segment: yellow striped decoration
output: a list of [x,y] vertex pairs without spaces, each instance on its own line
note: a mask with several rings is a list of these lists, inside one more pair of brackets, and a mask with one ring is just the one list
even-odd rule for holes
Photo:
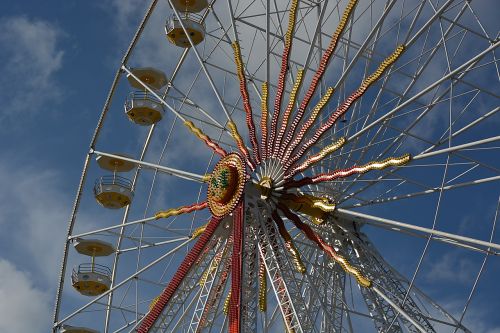
[[229,311],[230,301],[231,296],[231,292],[230,290],[224,302],[223,309],[223,313],[226,315],[228,315]]
[[395,51],[384,60],[381,63],[378,67],[377,70],[363,81],[360,87],[361,89],[365,89],[379,78],[387,68],[388,67],[394,63],[399,57],[405,49],[404,45],[399,45],[395,50]]
[[333,143],[324,147],[321,151],[316,154],[311,156],[305,161],[300,165],[293,169],[290,175],[293,175],[306,169],[312,165],[320,161],[328,155],[332,153],[342,147],[347,141],[345,137],[342,137]]
[[263,262],[261,261],[259,269],[259,275],[258,273],[259,281],[259,292],[258,303],[259,311],[264,312],[267,310],[267,285],[266,272],[266,268]]
[[194,230],[191,236],[191,239],[194,239],[200,236],[205,230],[207,226],[207,224],[204,225],[199,227]]
[[289,20],[288,27],[287,31],[285,35],[285,47],[289,47],[290,46],[296,19],[296,13],[298,5],[298,0],[293,0],[291,4],[289,15]]
[[372,281],[370,280],[361,273],[358,269],[354,267],[342,256],[337,254],[333,259],[341,266],[343,270],[350,274],[354,276],[357,282],[363,287],[368,288],[372,286]]
[[261,124],[260,124],[262,136],[261,139],[261,146],[264,150],[264,152],[267,156],[267,146],[266,148],[267,142],[267,133],[268,111],[268,84],[269,83],[265,82],[262,85],[262,90],[261,111]]
[[205,134],[190,121],[186,120],[184,124],[190,131],[192,133],[198,138],[203,141],[211,148],[220,155],[223,156],[227,154],[224,149],[223,149],[208,136]]
[[231,45],[233,49],[234,53],[235,63],[236,61],[237,73],[238,77],[241,83],[245,81],[245,78],[243,74],[243,65],[241,57],[241,52],[240,48],[239,43],[235,41]]
[[324,200],[320,201],[316,201],[313,203],[313,207],[316,207],[320,209],[325,212],[333,212],[337,206],[334,204],[329,203],[327,199]]
[[306,272],[306,268],[301,259],[299,251],[297,249],[294,244],[292,240],[290,239],[291,240],[285,242],[285,246],[289,252],[292,257],[292,260],[294,264],[297,271],[303,274]]
[[[324,107],[329,101],[334,92],[334,88],[328,87],[325,93],[320,100],[313,109],[310,116],[308,120],[302,127],[297,136],[293,141],[290,147],[287,148],[284,160],[287,159],[292,152],[295,147],[299,144],[303,137],[307,132],[316,119],[319,114]],[[291,141],[291,138],[287,140]]]
[[376,161],[370,162],[360,167],[359,168],[359,173],[363,173],[368,171],[371,170],[380,170],[385,168],[389,166],[398,166],[403,165],[409,162],[411,158],[410,154],[407,153],[399,157],[390,157],[380,161]]
[[[300,68],[297,72],[296,79],[293,87],[290,93],[289,102],[286,110],[287,110],[288,115],[291,111],[296,101],[296,99],[297,93],[301,85],[303,77],[303,74],[304,70]],[[282,128],[286,129],[289,117],[287,117],[286,121],[287,122],[282,124]]]
[[227,124],[231,132],[231,134],[235,140],[241,152],[244,154],[248,161],[250,160],[249,157],[249,153],[246,146],[243,141],[238,131],[237,127],[233,121],[229,121]]

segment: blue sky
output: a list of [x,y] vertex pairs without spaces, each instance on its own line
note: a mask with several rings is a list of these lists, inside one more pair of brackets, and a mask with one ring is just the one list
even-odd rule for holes
[[[0,97],[3,104],[0,113],[0,184],[0,332],[47,332],[51,324],[52,309],[68,218],[89,142],[115,72],[122,56],[146,6],[144,1],[105,0],[92,2],[72,1],[23,1],[0,4]],[[454,313],[460,312],[483,257],[478,254],[441,245],[433,245],[419,282],[425,291]],[[497,183],[483,187],[481,197],[465,198],[468,190],[459,190],[442,202],[463,233],[475,237],[486,239],[492,222],[499,192]],[[500,319],[497,315],[500,304],[497,282],[500,272],[498,258],[490,257],[478,290],[465,321],[475,333],[500,333]],[[412,252],[411,246],[422,246],[423,242],[370,228],[375,243],[390,262],[408,276],[412,274],[417,256],[408,261],[393,250],[396,246],[404,252]],[[411,215],[415,206],[404,212],[393,204],[378,211],[385,213],[385,217]],[[159,46],[158,51],[136,58],[138,64],[161,59],[164,46]],[[127,135],[123,140],[125,149],[133,153],[139,145]],[[191,196],[185,200],[174,198],[166,185],[165,190],[171,201],[180,204],[192,202],[196,198]],[[191,165],[181,151],[174,151],[178,165]],[[122,140],[105,131],[103,136],[110,146]],[[470,205],[469,213],[452,208],[458,203]],[[80,219],[95,224],[95,215],[87,214]],[[497,154],[492,163],[498,167],[499,158]],[[486,133],[493,133],[495,127],[488,127]],[[426,212],[425,217],[432,219],[432,212]],[[132,125],[121,125],[124,132]],[[146,133],[142,131],[137,135],[142,139]],[[154,46],[146,39],[146,45]]]
[[95,2],[85,4],[79,1],[42,3],[37,1],[12,2],[2,2],[0,20],[0,66],[4,75],[0,82],[1,97],[6,106],[0,114],[1,124],[0,133],[3,153],[0,159],[0,176],[2,180],[0,225],[2,230],[0,242],[0,268],[2,322],[0,332],[47,332],[50,326],[55,290],[67,221],[85,154],[101,107],[127,37],[122,39],[111,13],[111,4]]

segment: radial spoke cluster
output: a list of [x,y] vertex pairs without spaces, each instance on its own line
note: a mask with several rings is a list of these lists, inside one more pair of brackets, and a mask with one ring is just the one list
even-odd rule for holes
[[[280,116],[290,53],[292,46],[292,38],[296,22],[298,0],[291,2],[289,18],[275,100],[273,114],[269,116],[267,106],[267,83],[263,83],[263,93],[260,147],[258,143],[240,48],[238,42],[232,42],[237,75],[240,82],[240,89],[252,151],[251,157],[234,122],[230,121],[228,125],[245,163],[238,164],[237,155],[223,154],[223,166],[219,162],[212,175],[208,177],[209,188],[207,194],[212,214],[219,218],[233,214],[233,253],[231,269],[231,290],[226,303],[229,315],[229,332],[240,332],[242,281],[241,275],[243,203],[236,207],[235,203],[244,201],[241,180],[246,182],[247,191],[254,186],[260,193],[260,198],[267,207],[283,241],[286,250],[292,258],[296,270],[304,274],[306,270],[300,255],[280,215],[284,216],[313,243],[349,274],[353,275],[360,286],[370,288],[372,283],[359,268],[354,267],[349,260],[340,254],[308,225],[302,222],[300,217],[291,210],[308,215],[319,224],[323,223],[329,213],[334,210],[336,204],[326,197],[317,197],[302,194],[300,190],[291,190],[310,184],[316,184],[367,172],[374,169],[383,169],[390,166],[400,166],[409,162],[410,158],[408,154],[398,158],[390,158],[344,169],[335,170],[329,173],[315,175],[294,180],[294,175],[307,170],[311,165],[320,161],[341,147],[346,142],[346,138],[340,138],[296,166],[311,146],[315,144],[327,130],[331,128],[342,115],[346,113],[351,105],[396,61],[405,48],[400,46],[380,64],[375,72],[362,81],[361,85],[348,97],[310,137],[306,139],[306,134],[327,102],[333,91],[333,88],[318,103],[310,117],[298,133],[294,134],[304,112],[317,88],[318,83],[327,67],[338,40],[357,2],[353,0],[347,4],[336,32],[332,36],[329,47],[325,53],[295,116],[294,122],[288,124],[296,103],[297,93],[302,83],[303,71],[299,69],[281,120]],[[176,281],[182,279],[182,275],[176,275],[160,298],[163,302],[158,301],[141,325],[140,332],[146,332],[152,327],[169,298],[167,289],[176,288]],[[265,308],[265,298],[262,290],[259,299],[261,309]],[[220,154],[221,148],[207,143],[215,152]],[[244,165],[248,165],[251,173],[248,177],[243,170]],[[206,142],[214,141],[198,133],[199,138]],[[191,261],[197,256],[196,251],[191,258],[194,248],[186,260]],[[286,326],[292,330],[292,320],[285,320]],[[181,274],[187,274],[187,270],[181,265]],[[213,232],[213,228],[204,231],[202,235]],[[158,213],[159,218],[169,214]],[[265,287],[261,277],[260,288]],[[271,124],[269,129],[267,122],[268,116]],[[265,268],[260,267],[261,275]],[[231,155],[235,161],[231,161]]]

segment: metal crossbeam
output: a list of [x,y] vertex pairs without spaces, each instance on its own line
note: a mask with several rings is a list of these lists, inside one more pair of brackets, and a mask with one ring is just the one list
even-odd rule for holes
[[[403,299],[407,291],[400,281],[393,276],[390,270],[386,267],[385,262],[378,259],[374,254],[376,250],[366,237],[363,237],[363,241],[360,240],[355,243],[359,244],[356,248],[360,254],[361,257],[365,259],[369,266],[369,270],[380,279],[376,281],[386,289],[391,290],[391,294],[400,295],[400,299]],[[403,307],[403,309],[413,317],[427,332],[436,332],[427,319],[424,318],[421,311],[412,297],[408,297]],[[418,332],[414,326],[409,326],[408,329],[412,332]],[[393,301],[397,302],[398,301],[395,297]]]
[[221,241],[217,241],[215,247],[202,255],[197,264],[193,266],[193,268],[186,276],[177,289],[175,294],[171,298],[167,306],[156,321],[154,326],[149,330],[152,332],[166,332],[170,326],[174,323],[174,320],[178,315],[189,296],[198,286],[198,284],[203,274],[210,265],[212,259],[221,246]]
[[264,217],[259,216],[260,222],[260,226],[258,235],[259,241],[258,246],[265,265],[286,326],[289,331],[300,332],[311,332],[315,331],[310,317],[309,316],[309,311],[302,297],[301,291],[296,281],[292,275],[294,268],[283,258],[277,243],[278,234],[270,218],[264,215]]
[[257,226],[255,223],[255,219],[251,214],[251,210],[247,208],[245,216],[243,251],[242,254],[242,276],[241,315],[241,333],[252,333],[257,332],[257,314],[258,276],[258,259],[257,236]]
[[195,309],[193,312],[192,318],[189,326],[188,333],[193,333],[197,332],[202,320],[203,314],[207,304],[216,279],[217,274],[220,272],[220,263],[227,252],[228,248],[226,248],[232,244],[231,238],[224,242],[225,244],[222,249],[217,252],[204,274],[200,283],[200,292]]

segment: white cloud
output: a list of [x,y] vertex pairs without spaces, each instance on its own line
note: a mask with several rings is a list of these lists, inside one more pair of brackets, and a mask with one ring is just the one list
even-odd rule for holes
[[[57,175],[53,170],[40,170],[35,167],[17,167],[4,163],[0,168],[0,181],[3,185],[0,194],[0,209],[2,213],[0,220],[0,227],[11,236],[3,239],[3,246],[10,248],[9,255],[11,260],[18,260],[22,258],[25,265],[30,265],[30,270],[39,276],[38,282],[44,285],[48,284],[52,285],[57,276],[67,219],[69,215],[70,202],[61,190]],[[13,164],[20,165],[19,161]]]
[[142,16],[146,6],[147,2],[139,0],[112,0],[105,4],[103,8],[112,11],[115,24],[115,28],[120,32],[127,32],[132,31],[136,28],[135,26],[136,22],[131,23],[133,19]]
[[[0,182],[3,186],[0,190],[0,227],[3,236],[0,243],[0,258],[22,264],[22,268],[29,270],[30,274],[37,277],[36,281],[37,285],[50,289],[53,294],[59,274],[62,254],[73,197],[73,188],[65,189],[63,182],[63,175],[55,169],[45,168],[39,165],[26,165],[26,157],[7,159],[0,159]],[[93,220],[89,219],[87,213],[79,214],[79,223],[89,229],[96,228]]]
[[470,283],[474,278],[476,264],[469,259],[464,257],[458,256],[457,253],[451,252],[443,255],[439,259],[432,263],[429,271],[426,275],[426,278],[430,281],[442,281],[459,282],[465,284]]
[[17,269],[11,262],[0,259],[0,300],[0,332],[40,332],[47,331],[50,326],[51,298],[47,292],[35,287],[33,282],[27,274]]
[[[53,169],[26,163],[26,157],[0,159],[0,213],[0,229],[2,233],[0,240],[0,332],[48,332],[54,304],[55,292],[59,276],[62,253],[73,196],[73,189],[66,190],[60,173]],[[95,227],[85,214],[79,214],[79,223],[91,229]],[[71,268],[75,263],[75,259],[70,257],[65,281],[70,281]],[[65,288],[70,291],[68,300],[79,295],[71,289],[70,283],[66,283]],[[7,312],[4,307],[9,307]]]
[[[487,303],[482,306],[477,307],[469,307],[462,321],[463,325],[472,332],[477,333],[500,333],[500,327],[493,324],[494,320],[491,320],[490,316],[494,313],[495,310],[490,308]],[[444,308],[450,311],[451,315],[458,320],[461,316],[464,307],[463,301],[454,300],[454,301],[445,302],[441,302]]]
[[0,95],[4,104],[0,119],[13,121],[15,117],[31,115],[47,111],[47,105],[60,101],[62,96],[55,74],[61,69],[62,65],[64,52],[60,48],[60,41],[64,34],[57,27],[46,21],[19,16],[0,19],[0,70],[2,74],[0,78]]

